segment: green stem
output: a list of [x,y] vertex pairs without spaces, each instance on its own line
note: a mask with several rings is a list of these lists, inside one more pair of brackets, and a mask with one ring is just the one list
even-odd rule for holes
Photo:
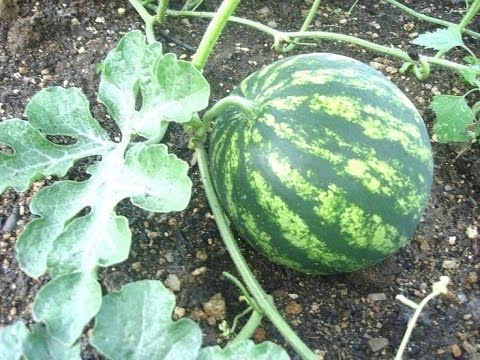
[[131,4],[135,9],[145,23],[145,29],[147,41],[150,44],[154,42],[155,42],[155,37],[153,29],[156,17],[150,14],[140,0],[129,0]]
[[[249,26],[272,36],[276,36],[278,31],[255,21],[250,20],[234,16],[230,16],[227,20],[237,23]],[[167,14],[176,17],[181,17],[186,16],[208,18],[212,18],[217,14],[213,12],[182,11],[174,10],[167,10]]]
[[[452,26],[458,26],[451,22],[445,20],[439,19],[432,17],[419,13],[400,3],[394,0],[387,0],[385,1],[400,9],[404,12],[425,21],[439,25],[447,27]],[[480,38],[480,33],[475,32],[464,28],[462,28],[462,31],[471,36],[478,38]]]
[[480,0],[475,0],[466,13],[461,21],[458,26],[462,32],[471,21],[475,15],[479,12],[480,8]]
[[224,111],[227,107],[234,106],[241,109],[247,116],[253,116],[257,111],[257,105],[253,102],[247,99],[243,98],[239,96],[229,96],[224,98],[219,101],[209,110],[203,115],[202,125],[195,130],[194,136],[191,137],[189,145],[189,149],[195,149],[197,145],[204,143],[211,122],[220,112]]
[[166,14],[169,2],[169,0],[159,0],[159,4],[157,10],[157,18],[160,24],[162,24],[165,22],[166,18]]
[[220,6],[205,32],[197,50],[192,59],[192,64],[198,69],[203,69],[218,40],[218,39],[230,16],[234,11],[240,2],[240,0],[224,0]]
[[[315,16],[321,1],[322,0],[316,0],[310,9],[310,10],[306,18],[305,19],[300,31],[306,31],[310,25],[313,20]],[[278,47],[277,51],[284,53],[291,51],[295,49],[297,45],[296,43],[301,40],[299,38],[295,38],[292,43],[285,47],[284,48]]]
[[262,315],[256,311],[253,311],[249,319],[246,324],[242,327],[242,329],[230,343],[234,343],[250,339],[254,333],[255,331],[261,323],[262,317]]
[[298,336],[284,319],[272,303],[256,279],[243,256],[237,244],[229,227],[229,222],[222,208],[214,189],[208,166],[207,154],[204,148],[200,144],[196,149],[197,160],[208,201],[214,216],[216,222],[226,247],[236,267],[252,296],[264,313],[276,327],[289,343],[296,352],[304,359],[318,360],[316,354],[312,352]]
[[248,303],[249,307],[253,308],[258,313],[263,315],[261,310],[255,302],[251,297],[247,290],[243,285],[240,280],[231,274],[227,272],[223,272],[222,274],[235,285],[239,288],[246,302]]
[[[353,36],[335,33],[319,31],[301,32],[285,32],[279,31],[262,24],[253,21],[231,16],[228,20],[238,23],[249,26],[268,34],[274,37],[275,45],[282,41],[290,41],[289,38],[306,38],[328,40],[348,42],[375,51],[380,52],[407,62],[413,62],[408,53],[401,50],[373,43]],[[430,64],[457,71],[470,70],[480,74],[480,70],[476,70],[471,67],[444,59],[426,56],[422,56],[423,60]],[[178,11],[168,10],[167,14],[174,16],[195,16],[208,18],[213,17],[216,13],[202,12]]]

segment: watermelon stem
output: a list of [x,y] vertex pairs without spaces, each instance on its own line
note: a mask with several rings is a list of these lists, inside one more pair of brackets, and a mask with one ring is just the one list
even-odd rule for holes
[[[249,320],[245,324],[240,331],[230,343],[231,344],[250,339],[260,324],[263,317],[261,314],[254,310],[250,316]],[[253,308],[248,308],[251,309]]]
[[218,39],[230,16],[234,11],[240,2],[240,0],[224,0],[221,4],[203,36],[201,41],[195,54],[194,54],[191,62],[197,69],[202,70],[204,67],[218,40]]
[[148,45],[155,42],[155,37],[153,27],[157,18],[156,16],[150,14],[140,0],[129,0],[130,3],[135,9],[145,23],[145,31]]
[[[310,9],[308,14],[307,15],[301,28],[300,27],[300,31],[306,31],[312,22],[315,16],[321,1],[322,0],[315,0]],[[284,47],[277,45],[275,48],[276,51],[281,53],[285,53],[293,50],[297,47],[297,43],[302,39],[299,38],[295,38],[291,43]]]
[[250,295],[245,287],[238,278],[227,272],[223,272],[222,274],[235,285],[237,286],[242,293],[245,300],[249,305],[251,307],[257,312],[262,315],[263,315],[263,313],[261,309],[260,309],[255,301]]
[[[406,62],[412,62],[412,59],[408,53],[396,48],[392,48],[387,46],[381,45],[349,35],[331,32],[321,31],[298,31],[294,32],[280,31],[260,23],[250,20],[233,16],[230,16],[227,20],[252,27],[273,37],[274,41],[273,47],[277,48],[282,41],[291,42],[297,39],[303,38],[346,42],[360,46],[376,52],[388,55]],[[448,60],[431,56],[423,56],[424,61],[431,65],[434,65],[456,71],[470,71],[480,75],[480,70]],[[168,10],[166,14],[177,17],[184,16],[189,16],[210,18],[214,17],[217,13],[210,12],[184,11]],[[480,34],[463,28],[464,32],[475,37],[480,37]],[[450,24],[455,26],[455,24],[449,23]]]
[[205,113],[201,122],[201,126],[199,126],[197,122],[193,131],[193,135],[190,140],[189,145],[189,149],[195,149],[200,144],[204,143],[211,123],[218,114],[222,112],[227,108],[232,106],[237,107],[249,117],[254,117],[258,111],[258,105],[252,101],[239,96],[229,96],[220,100],[209,110]]
[[229,222],[222,208],[215,191],[209,170],[207,153],[203,146],[198,145],[195,150],[202,182],[204,185],[206,195],[219,230],[225,245],[238,271],[251,294],[262,311],[270,320],[298,354],[304,359],[318,360],[318,358],[314,352],[310,350],[289,325],[281,315],[278,310],[273,304],[269,295],[265,292],[256,279],[241,252],[236,242],[229,226]]
[[425,306],[428,302],[434,298],[439,295],[447,295],[448,293],[447,285],[449,284],[450,280],[448,276],[441,276],[439,281],[435,282],[432,286],[432,292],[428,295],[418,304],[417,304],[401,295],[397,295],[395,298],[404,304],[416,310],[415,311],[408,323],[407,329],[405,333],[394,360],[401,360],[406,347],[419,316]]

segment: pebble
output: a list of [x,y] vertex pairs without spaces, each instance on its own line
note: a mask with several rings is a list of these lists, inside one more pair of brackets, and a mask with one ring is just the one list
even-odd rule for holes
[[166,279],[164,283],[165,286],[171,290],[175,292],[177,292],[180,290],[181,286],[181,280],[174,274],[169,274]]
[[198,276],[206,273],[207,269],[208,268],[204,266],[199,268],[198,268],[193,271],[192,271],[191,275],[196,276]]
[[466,230],[466,234],[469,239],[477,239],[479,236],[478,232],[478,228],[477,227],[473,225],[469,225]]
[[469,272],[467,276],[467,282],[471,284],[476,284],[478,281],[478,274],[475,272]]
[[442,268],[447,269],[453,269],[457,267],[458,267],[458,265],[457,261],[453,260],[444,260],[442,263]]
[[343,25],[347,24],[347,20],[348,19],[344,18],[339,20],[339,24]]
[[383,301],[387,300],[387,297],[385,293],[372,293],[367,296],[367,300],[370,302]]
[[266,338],[266,332],[264,328],[262,327],[258,327],[255,331],[252,337],[254,337],[252,338],[258,342],[261,342],[265,340]]
[[12,212],[7,218],[2,228],[2,231],[5,232],[9,232],[15,230],[16,226],[17,228],[17,223],[19,216],[19,210],[18,208],[14,208]]
[[208,259],[208,255],[204,250],[200,250],[196,252],[196,259],[197,259],[201,261],[206,261]]
[[290,293],[292,294],[288,294],[288,297],[293,300],[295,300],[299,298],[299,295],[298,294]]
[[290,301],[287,305],[285,310],[288,314],[292,315],[296,315],[301,313],[302,311],[302,306],[295,301]]
[[278,25],[274,20],[271,20],[267,22],[267,26],[268,26],[275,29],[276,27],[277,29]]
[[217,321],[226,319],[226,304],[224,299],[221,293],[217,293],[207,302],[203,304],[203,310],[208,317],[213,319]]
[[448,239],[449,244],[451,245],[455,245],[457,237],[455,236],[449,236]]
[[121,16],[122,16],[126,13],[126,9],[121,7],[117,9],[117,13]]
[[177,305],[174,310],[174,314],[176,319],[182,318],[184,317],[186,313],[186,309],[182,307],[178,307]]
[[405,31],[411,31],[415,28],[415,24],[412,22],[408,23],[407,23],[403,25],[403,27]]
[[388,339],[382,337],[380,338],[373,338],[368,341],[368,344],[372,352],[376,352],[380,350],[389,345],[389,343]]
[[141,262],[135,262],[131,264],[132,271],[133,270],[137,272],[141,271],[142,267],[142,266]]
[[456,358],[460,358],[462,356],[462,352],[460,346],[457,344],[453,344],[451,347],[451,352],[453,357]]

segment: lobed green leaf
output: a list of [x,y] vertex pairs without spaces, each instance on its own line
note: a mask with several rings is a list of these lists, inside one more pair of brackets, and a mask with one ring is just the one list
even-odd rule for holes
[[[91,116],[88,101],[78,88],[65,89],[60,87],[45,88],[32,97],[26,109],[26,113],[29,118],[29,122],[18,119],[11,119],[0,123],[0,143],[7,145],[13,149],[13,154],[0,153],[0,193],[10,186],[19,191],[24,191],[29,188],[33,181],[51,175],[64,176],[76,160],[92,155],[101,154],[112,150],[113,146],[107,134]],[[47,139],[45,135],[58,135],[69,136],[75,140],[75,144],[65,145],[56,144]]]
[[247,340],[229,345],[223,349],[218,346],[203,348],[196,360],[227,360],[231,359],[240,360],[249,360],[253,359],[258,360],[268,360],[272,359],[279,360],[286,360],[291,359],[284,349],[274,343],[267,341],[257,344],[250,340]]
[[55,338],[67,345],[72,345],[81,334],[85,325],[93,318],[98,311],[100,307],[102,299],[102,294],[100,285],[91,274],[71,273],[56,278],[45,285],[37,294],[33,309],[33,313],[34,319],[45,323],[49,333]]
[[[108,55],[102,65],[102,75],[99,90],[99,98],[107,107],[124,134],[127,129],[135,132],[148,139],[160,140],[165,132],[169,121],[184,122],[189,121],[194,113],[203,109],[208,105],[209,93],[209,84],[198,70],[189,62],[178,60],[174,54],[162,55],[160,42],[146,45],[144,35],[138,31],[133,31],[123,37],[116,49],[112,50]],[[141,102],[140,107],[137,112],[136,107],[136,102]]]
[[451,27],[438,29],[434,31],[421,34],[415,39],[410,43],[443,52],[446,52],[455,47],[466,47],[462,39],[461,31],[458,27],[454,26],[449,26]]
[[23,342],[27,339],[28,335],[28,329],[22,321],[18,321],[10,325],[0,328],[0,358],[3,360],[18,360],[22,356],[23,352]]
[[436,115],[437,120],[433,127],[433,130],[436,136],[437,141],[442,143],[455,142],[465,142],[471,138],[467,132],[469,126],[474,122],[475,118],[474,114],[463,96],[445,95],[438,95],[433,98],[431,106]]
[[145,280],[125,285],[120,291],[111,293],[105,296],[100,310],[96,318],[92,336],[90,340],[91,344],[110,359],[163,359],[167,360],[194,359],[200,348],[202,340],[202,332],[196,323],[189,319],[182,319],[174,322],[171,318],[175,303],[175,298],[159,281]]
[[78,343],[71,346],[62,343],[56,339],[40,324],[34,324],[31,333],[22,321],[18,321],[13,324],[6,326],[0,329],[0,359],[5,360],[16,360],[22,358],[28,360],[80,360],[80,346]]

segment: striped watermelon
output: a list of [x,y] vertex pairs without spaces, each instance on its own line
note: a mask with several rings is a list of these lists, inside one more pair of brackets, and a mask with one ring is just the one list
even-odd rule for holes
[[217,117],[210,141],[210,168],[217,193],[225,211],[243,238],[261,253],[274,261],[299,271],[318,274],[329,274],[354,271],[373,265],[403,246],[415,231],[426,206],[431,188],[433,165],[430,142],[422,119],[415,107],[395,85],[374,69],[354,59],[332,54],[317,53],[290,57],[276,62],[250,75],[232,94],[248,99],[256,104],[256,116],[247,116],[239,108],[230,107]]

